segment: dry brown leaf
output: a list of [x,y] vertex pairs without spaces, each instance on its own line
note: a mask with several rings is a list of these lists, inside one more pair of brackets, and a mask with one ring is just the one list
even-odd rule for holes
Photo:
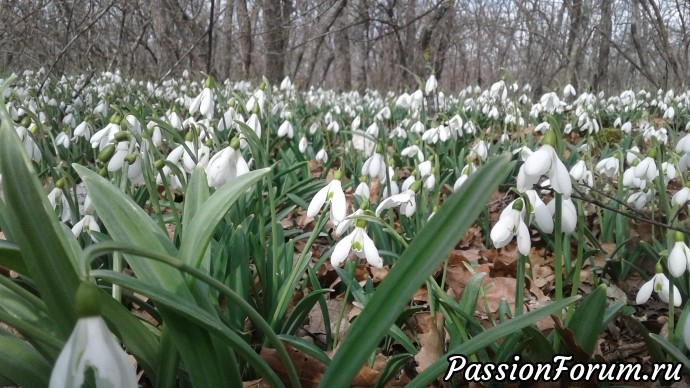
[[[303,387],[316,387],[326,369],[324,364],[310,356],[297,350],[287,344],[285,345],[289,356],[297,372],[300,382]],[[284,383],[289,384],[289,378],[285,367],[276,350],[264,347],[261,351],[261,356],[276,373]],[[308,337],[303,338],[308,340]]]
[[417,363],[416,370],[420,374],[445,354],[445,333],[443,315],[438,311],[434,317],[430,316],[425,317],[427,332],[419,333],[418,337],[420,346],[420,351],[413,357]]
[[[497,312],[501,299],[506,299],[512,311],[514,311],[515,301],[515,295],[517,282],[514,278],[504,277],[499,277],[491,278],[485,277],[483,284],[490,284],[486,289],[486,297],[488,305],[492,313]],[[478,304],[478,309],[480,308]]]

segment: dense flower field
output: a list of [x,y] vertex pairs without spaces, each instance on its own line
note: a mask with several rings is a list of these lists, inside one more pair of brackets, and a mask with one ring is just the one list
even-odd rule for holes
[[[475,362],[543,361],[561,353],[573,355],[576,361],[645,361],[644,370],[659,362],[677,361],[689,372],[690,322],[690,250],[687,246],[690,154],[690,92],[628,90],[616,95],[575,91],[571,85],[532,99],[530,87],[499,80],[488,88],[470,87],[455,95],[446,94],[433,76],[409,92],[382,94],[376,91],[338,93],[319,89],[301,90],[287,78],[279,85],[219,82],[196,74],[157,83],[131,80],[110,71],[93,78],[67,77],[42,83],[44,73],[27,71],[4,81],[0,136],[0,323],[0,382],[25,386],[79,386],[85,378],[109,386],[237,386],[251,381],[277,385],[425,385],[444,376],[448,355],[462,353]],[[646,347],[644,356],[610,358],[611,328],[623,326]]]

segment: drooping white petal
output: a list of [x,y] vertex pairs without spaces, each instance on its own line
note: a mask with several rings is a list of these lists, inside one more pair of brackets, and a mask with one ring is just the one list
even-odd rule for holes
[[331,183],[329,192],[332,193],[331,204],[331,213],[334,220],[338,223],[342,222],[345,219],[347,210],[347,204],[345,196],[343,192],[340,180],[334,179]]
[[654,280],[655,279],[650,279],[652,280],[647,281],[639,290],[636,297],[636,304],[642,304],[648,301],[651,296],[653,290]]
[[334,248],[333,252],[331,255],[331,265],[334,267],[338,267],[347,257],[351,249],[353,240],[355,236],[354,232],[353,232],[338,242]]
[[310,203],[307,212],[307,217],[312,218],[316,216],[316,215],[323,206],[326,201],[330,188],[330,184],[328,184],[322,188],[315,194]]
[[525,223],[521,219],[518,225],[517,240],[517,244],[519,252],[528,257],[530,251],[531,245],[530,233]]
[[685,243],[680,241],[676,241],[668,257],[667,265],[670,272],[672,276],[677,277],[682,276],[686,269],[688,265],[688,259],[684,250]]
[[122,388],[137,387],[137,382],[135,372],[128,362],[127,355],[117,342],[101,317],[95,316],[93,317],[79,318],[68,340],[62,350],[53,368],[48,386],[52,388],[63,387],[80,387],[83,383],[87,369],[92,369],[97,387],[102,387]]
[[555,152],[551,146],[547,145],[543,145],[540,149],[535,152],[528,157],[524,164],[524,175],[531,177],[538,177],[547,173],[551,169],[551,165]]
[[373,266],[379,268],[383,268],[383,262],[373,241],[365,232],[362,235],[362,243],[365,256],[368,263]]

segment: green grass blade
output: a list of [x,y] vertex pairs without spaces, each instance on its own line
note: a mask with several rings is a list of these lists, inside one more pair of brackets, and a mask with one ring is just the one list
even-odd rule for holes
[[268,173],[269,169],[256,170],[235,178],[231,180],[221,187],[212,195],[208,199],[198,210],[189,223],[184,225],[186,230],[183,234],[179,257],[188,265],[198,268],[201,261],[207,248],[215,228],[238,198],[243,195],[252,186]]
[[[213,333],[219,338],[223,339],[233,349],[256,368],[271,384],[280,384],[277,376],[246,342],[237,334],[224,325],[220,325],[212,315],[195,305],[181,301],[175,295],[123,274],[107,270],[96,270],[91,272],[93,276],[121,286],[146,296],[155,301],[157,305],[164,306],[170,311],[189,322]],[[198,354],[200,358],[209,358],[215,352],[209,352],[205,354]]]
[[443,206],[443,211],[438,212],[407,248],[382,282],[358,318],[349,329],[345,340],[335,355],[319,386],[344,386],[349,385],[365,361],[394,322],[411,296],[426,280],[450,251],[484,208],[487,200],[503,180],[508,169],[508,157],[499,157],[489,162],[469,178],[458,193],[451,196]]
[[2,174],[4,199],[6,203],[6,216],[15,240],[21,251],[27,274],[35,283],[37,288],[57,326],[59,335],[67,338],[76,320],[73,310],[74,297],[78,283],[78,278],[75,266],[69,255],[71,250],[59,223],[54,214],[33,167],[25,152],[15,131],[10,124],[4,104],[0,104],[0,160],[0,174]]
[[2,370],[2,375],[18,386],[29,387],[47,387],[52,368],[50,364],[29,344],[15,337],[3,334],[0,334],[0,370]]

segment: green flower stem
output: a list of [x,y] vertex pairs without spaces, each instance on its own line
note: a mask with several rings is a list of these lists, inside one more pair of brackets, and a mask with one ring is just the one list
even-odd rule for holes
[[[554,256],[555,278],[555,301],[558,302],[563,300],[563,269],[562,246],[562,195],[555,191],[555,214],[554,237]],[[558,351],[560,346],[560,338],[556,332],[555,335],[553,345],[555,351]]]
[[334,335],[333,342],[333,349],[337,348],[339,340],[339,336],[341,324],[347,304],[348,304],[347,299],[350,294],[352,284],[355,280],[356,261],[346,260],[346,268],[349,275],[350,279],[347,285],[346,291],[344,295],[343,302],[338,316],[336,328]]
[[525,269],[527,258],[528,257],[518,252],[518,261],[516,275],[516,283],[515,306],[515,316],[521,315],[523,313],[524,293],[524,289]]
[[[577,223],[578,242],[577,248],[575,268],[573,272],[571,296],[573,297],[577,295],[580,281],[580,274],[583,266],[584,244],[584,230],[585,226],[584,211],[584,206],[581,202],[577,209],[577,214],[578,218]],[[566,318],[566,324],[569,322],[575,309],[569,309]]]

